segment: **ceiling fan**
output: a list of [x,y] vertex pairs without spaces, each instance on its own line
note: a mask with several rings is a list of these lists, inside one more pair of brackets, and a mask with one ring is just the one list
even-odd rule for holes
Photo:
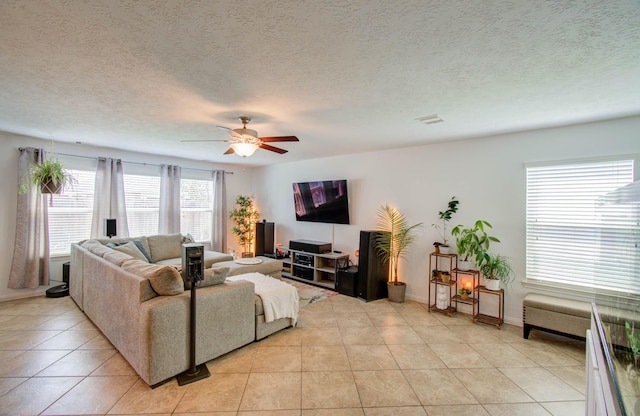
[[295,136],[258,137],[257,131],[247,128],[247,124],[252,120],[247,116],[240,116],[239,119],[243,123],[243,128],[232,129],[222,126],[216,126],[231,135],[231,139],[225,140],[186,140],[183,142],[206,141],[222,141],[230,143],[230,148],[224,154],[226,155],[235,153],[242,157],[249,157],[259,148],[281,154],[287,153],[287,150],[266,144],[272,142],[297,142],[300,140]]

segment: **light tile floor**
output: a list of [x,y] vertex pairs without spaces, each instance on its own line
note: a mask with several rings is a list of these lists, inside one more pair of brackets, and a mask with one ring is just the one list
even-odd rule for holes
[[523,340],[520,327],[505,325],[502,330],[482,324],[472,324],[469,316],[460,314],[450,317],[428,312],[424,304],[412,302],[394,304],[384,300],[367,303],[346,296],[338,295],[301,308],[299,327],[285,330],[207,363],[212,377],[180,387],[175,380],[151,390],[135,373],[122,357],[68,297],[56,299],[41,297],[0,303],[0,415],[132,415],[299,416],[348,416],[557,415],[583,415],[585,374],[584,342],[533,331],[529,340]]

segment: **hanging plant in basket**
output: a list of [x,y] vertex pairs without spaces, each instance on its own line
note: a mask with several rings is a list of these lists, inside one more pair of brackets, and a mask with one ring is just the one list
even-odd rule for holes
[[27,191],[29,187],[29,181],[38,186],[43,194],[59,194],[67,186],[75,183],[75,178],[56,158],[51,158],[39,163],[32,165],[28,176],[21,185],[20,190],[23,193]]

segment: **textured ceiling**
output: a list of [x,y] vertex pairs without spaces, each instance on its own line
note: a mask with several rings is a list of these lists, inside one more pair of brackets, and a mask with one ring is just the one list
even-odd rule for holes
[[[0,5],[0,130],[45,138],[220,162],[262,165],[339,154],[399,147],[640,114],[640,2],[636,0],[518,1],[432,0],[227,0],[173,1],[1,0]],[[236,117],[245,114],[255,117],[251,126],[263,136],[297,135],[302,142],[281,144],[290,152],[282,156],[261,150],[245,161],[235,155],[223,156],[227,143],[184,143],[180,140],[225,139],[226,135],[214,126],[241,127]],[[415,118],[438,113],[445,122],[424,126]]]

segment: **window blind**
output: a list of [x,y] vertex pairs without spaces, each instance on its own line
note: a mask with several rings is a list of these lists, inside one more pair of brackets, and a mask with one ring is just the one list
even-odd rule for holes
[[70,254],[70,244],[76,242],[90,238],[95,181],[95,171],[75,170],[70,170],[71,174],[76,178],[76,182],[73,186],[66,188],[62,194],[53,195],[53,205],[48,208],[50,255],[55,256],[66,255]]
[[158,234],[159,224],[159,204],[160,182],[159,176],[148,176],[142,175],[124,174],[124,180],[125,196],[129,234],[132,237]]
[[210,241],[211,237],[213,204],[213,188],[211,180],[203,180],[181,179],[181,230],[182,234],[191,234],[196,241]]
[[638,245],[640,237],[640,203],[621,200],[614,195],[622,188],[632,183],[634,178],[634,159],[623,160],[580,162],[549,166],[527,166],[526,237],[526,267],[527,279],[531,279],[612,291],[640,294],[640,258]]

